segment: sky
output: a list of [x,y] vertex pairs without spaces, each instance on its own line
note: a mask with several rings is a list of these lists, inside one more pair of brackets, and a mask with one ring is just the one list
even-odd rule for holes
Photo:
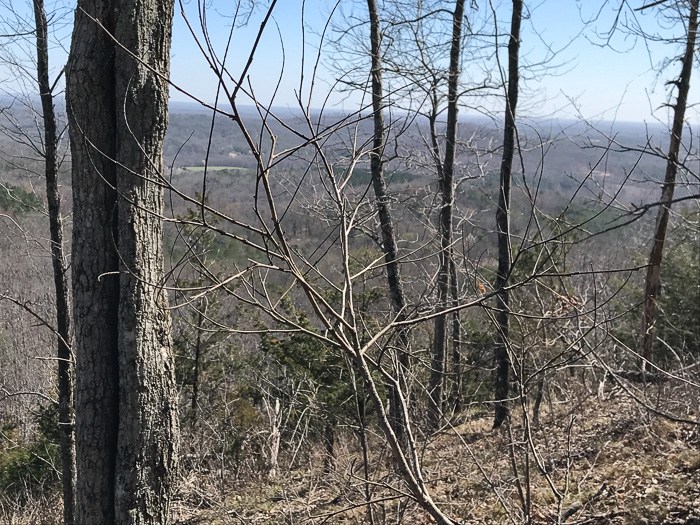
[[[668,54],[678,52],[678,46],[651,44],[617,31],[608,42],[607,36],[615,21],[617,1],[612,1],[602,8],[604,0],[537,0],[530,3],[523,26],[521,54],[524,64],[534,64],[534,70],[523,72],[524,83],[520,101],[521,116],[576,118],[599,120],[666,122],[669,112],[661,106],[668,100],[667,78],[680,72],[677,63],[660,76],[654,69]],[[318,36],[328,19],[334,2],[323,0],[279,0],[273,12],[273,20],[264,33],[250,72],[250,83],[259,99],[267,104],[271,100],[281,71],[283,53],[280,41],[284,43],[284,70],[280,87],[273,101],[273,105],[296,107],[299,87],[299,73],[302,69],[302,50],[306,51],[304,67],[307,91],[319,42]],[[175,18],[173,44],[172,79],[175,84],[209,102],[215,99],[216,82],[186,26],[182,14],[178,12]],[[240,74],[256,36],[262,14],[260,10],[251,18],[247,27],[234,30],[228,62],[231,71]],[[209,4],[208,26],[212,41],[223,51],[231,25],[231,1],[214,1]],[[320,78],[311,103],[312,108],[323,105],[334,74],[322,66],[331,58],[332,49],[326,48],[318,74]],[[331,105],[340,109],[356,109],[361,96],[336,93],[329,96]],[[510,19],[510,2],[501,2],[493,5],[499,21],[505,30]],[[343,0],[339,3],[345,14],[357,10],[357,17],[367,16],[362,12],[363,3]],[[637,13],[640,22],[647,30],[662,31],[653,16]],[[193,0],[184,4],[185,14],[192,24],[197,23],[197,3]],[[467,11],[468,16],[476,17],[492,9],[488,1],[478,0],[477,4],[481,13]],[[306,46],[302,44],[302,4],[304,8]],[[173,90],[172,100],[188,100],[185,95]],[[344,23],[337,10],[332,20],[336,25]],[[502,102],[494,100],[490,106],[497,112]],[[642,0],[629,0],[633,7],[642,6]],[[546,68],[535,66],[544,60],[548,60]],[[500,35],[501,42],[506,42],[506,35]],[[632,12],[627,10],[620,22]],[[465,70],[472,66],[465,62]]]
[[[680,67],[670,67],[660,77],[656,67],[668,56],[680,52],[679,46],[649,43],[627,34],[620,27],[608,38],[617,14],[616,5],[600,8],[602,2],[593,0],[561,0],[554,2],[541,2],[541,6],[534,10],[529,21],[529,37],[525,37],[523,45],[537,55],[546,44],[562,50],[557,60],[561,63],[560,73],[554,70],[551,76],[545,75],[535,84],[553,100],[546,106],[576,116],[580,113],[587,118],[617,119],[624,121],[652,121],[654,112],[657,118],[667,119],[667,110],[658,110],[668,99],[669,90],[665,87],[665,80],[680,73]],[[649,31],[666,33],[653,17],[635,13],[640,24]],[[640,0],[630,0],[627,4],[637,8],[647,2]],[[623,14],[621,22],[631,14],[629,8]]]
[[[521,60],[524,67],[519,112],[522,117],[549,117],[667,123],[669,112],[664,106],[670,92],[664,82],[680,72],[676,62],[659,75],[654,68],[665,58],[679,52],[678,46],[649,43],[617,30],[609,41],[605,38],[615,22],[616,8],[621,0],[535,0],[528,2],[521,38]],[[339,54],[332,46],[323,46],[312,94],[310,90],[322,32],[329,19],[335,28],[343,27],[345,15],[354,16],[354,20],[367,19],[363,0],[340,0],[331,18],[335,0],[278,0],[269,23],[262,35],[245,81],[245,88],[252,87],[259,101],[281,107],[297,107],[300,90],[304,103],[316,109],[326,104],[336,109],[355,111],[361,102],[361,94],[331,89],[339,73],[326,67]],[[204,45],[198,11],[202,4],[196,0],[176,1],[171,56],[172,101],[189,101],[190,95],[212,104],[217,94],[217,81],[188,26],[188,21],[200,43]],[[226,59],[227,69],[236,80],[240,77],[257,36],[265,10],[260,6],[243,25],[244,13],[239,13]],[[235,1],[231,0],[206,0],[206,20],[210,44],[220,58],[224,56],[234,18]],[[63,14],[55,28],[51,56],[55,75],[66,60],[73,4],[70,0],[47,0],[47,6]],[[506,31],[510,17],[510,1],[502,0],[475,0],[478,11],[468,7],[467,14],[473,20],[495,11],[502,31]],[[675,28],[661,28],[655,16],[636,13],[646,30],[668,34]],[[11,4],[20,17],[31,14],[27,0],[13,0]],[[0,67],[0,86],[7,92],[13,89],[13,77]],[[9,0],[0,0],[0,22],[15,24],[7,9]],[[498,112],[504,103],[496,98],[486,102],[487,110]],[[464,71],[477,77],[481,68],[465,60]],[[690,111],[689,119],[698,122],[700,114],[697,109]],[[628,6],[639,7],[645,0],[627,0]],[[488,70],[497,77],[498,72],[492,63]],[[633,12],[628,8],[623,14],[622,21]],[[499,38],[503,44],[508,36],[502,33]],[[700,67],[695,67],[694,76],[700,75]],[[337,32],[329,31],[326,36],[337,36]],[[0,45],[8,49],[7,38]],[[503,49],[501,59],[505,65],[506,59]],[[31,45],[24,53],[32,54]],[[471,113],[465,108],[462,115]]]

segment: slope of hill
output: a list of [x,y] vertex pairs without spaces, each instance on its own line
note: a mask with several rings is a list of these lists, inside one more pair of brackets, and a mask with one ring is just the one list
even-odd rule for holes
[[[426,480],[437,502],[452,517],[465,524],[524,523],[523,508],[529,508],[531,523],[695,525],[700,522],[700,434],[697,426],[669,421],[645,410],[616,387],[597,395],[581,391],[581,398],[560,402],[542,414],[542,427],[533,427],[529,436],[520,425],[492,431],[489,418],[479,412],[460,425],[428,438],[423,451]],[[314,459],[268,480],[215,480],[213,475],[190,470],[183,476],[176,510],[177,522],[184,525],[240,523],[253,524],[362,524],[371,523],[365,502],[371,499],[373,523],[431,524],[431,518],[412,503],[402,500],[402,485],[386,464],[371,466],[368,484],[364,480],[361,452],[347,431],[335,473],[323,473],[323,454],[318,452]]]

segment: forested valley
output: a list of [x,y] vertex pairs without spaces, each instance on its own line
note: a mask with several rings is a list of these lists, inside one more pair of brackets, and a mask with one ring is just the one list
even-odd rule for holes
[[[351,0],[299,3],[300,62],[288,33],[291,2],[174,2],[170,0],[78,0],[77,5],[0,0],[0,524],[400,524],[539,523],[690,525],[700,523],[700,182],[698,90],[698,0],[596,1],[584,7],[560,50],[532,28],[558,2]],[[569,96],[571,115],[547,111],[543,85],[579,67],[565,58],[565,49],[580,39],[610,55],[645,47],[656,79],[648,95],[653,117],[633,122],[590,113]],[[175,73],[181,58],[172,48],[185,36],[208,72],[212,98],[190,91]],[[270,73],[259,84],[258,62]]]

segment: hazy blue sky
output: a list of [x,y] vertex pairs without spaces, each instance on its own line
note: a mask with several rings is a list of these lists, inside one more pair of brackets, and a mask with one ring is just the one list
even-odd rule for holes
[[[605,118],[631,121],[652,120],[652,113],[666,101],[668,91],[663,84],[670,74],[677,75],[680,67],[676,63],[659,79],[652,67],[666,55],[678,51],[678,46],[654,44],[650,46],[621,32],[616,33],[610,42],[613,47],[603,46],[605,33],[614,25],[616,0],[601,10],[604,0],[540,0],[530,3],[529,18],[524,22],[522,38],[522,55],[525,62],[538,63],[549,56],[548,49],[559,51],[550,64],[557,66],[535,79],[528,79],[521,97],[522,114],[532,116],[555,114],[565,117],[582,116],[593,119]],[[251,83],[260,101],[269,101],[280,73],[282,54],[280,39],[284,42],[285,70],[274,105],[295,106],[301,68],[302,45],[301,0],[280,0],[274,11],[274,23],[267,28],[251,71]],[[213,101],[217,83],[195,45],[178,9],[174,26],[172,78],[176,84],[201,98]],[[308,86],[318,46],[318,34],[323,28],[333,4],[326,0],[306,0],[305,7],[306,62],[304,67]],[[239,75],[259,28],[260,13],[256,13],[247,27],[235,29],[227,63],[233,75]],[[213,45],[222,55],[231,24],[231,1],[213,1],[208,8],[208,27]],[[322,66],[312,106],[317,107],[323,103],[333,76]],[[331,102],[347,109],[356,109],[360,95],[348,97],[337,94],[330,97]],[[510,17],[510,2],[494,2],[501,27],[507,27]],[[192,25],[198,25],[197,5],[194,0],[185,4],[186,14]],[[638,15],[645,28],[656,31],[659,26],[652,16]],[[481,13],[467,12],[475,17],[491,10],[487,0],[477,0]],[[353,1],[341,0],[341,6],[347,12],[352,9]],[[186,100],[185,95],[172,91],[173,100]],[[655,112],[656,117],[666,120],[666,109]],[[353,2],[361,17],[364,2]],[[642,6],[642,0],[629,0],[632,7]],[[343,23],[337,12],[334,21]]]
[[[535,64],[551,56],[550,50],[558,50],[547,71],[524,72],[525,81],[520,101],[520,115],[525,116],[554,116],[631,121],[653,121],[653,116],[665,122],[668,117],[668,109],[659,109],[668,99],[669,90],[664,81],[678,75],[680,66],[674,62],[660,77],[653,68],[666,57],[679,53],[679,46],[645,43],[618,30],[610,41],[611,46],[603,46],[605,34],[613,25],[619,0],[532,0],[523,26],[521,55],[524,64]],[[282,42],[284,46],[285,70],[274,103],[278,106],[297,106],[296,98],[300,85],[300,72],[304,70],[303,98],[308,101],[310,83],[318,49],[319,35],[327,21],[334,3],[330,0],[279,0],[273,14],[273,22],[267,27],[250,71],[251,85],[262,102],[269,102],[279,78],[283,61]],[[172,51],[172,82],[201,99],[214,102],[217,82],[188,29],[179,4],[176,5]],[[223,56],[236,2],[232,0],[208,0],[207,19],[211,45],[219,55]],[[230,73],[237,77],[244,66],[256,36],[263,11],[259,9],[251,18],[248,25],[235,29],[227,62]],[[58,27],[52,54],[53,69],[57,74],[65,60],[72,18],[73,0],[48,0],[49,9],[58,6],[63,14],[64,25]],[[325,48],[311,105],[317,108],[323,104],[335,75],[323,67],[332,55],[332,49]],[[342,14],[356,12],[357,17],[366,18],[365,1],[341,0],[333,19],[336,26],[344,24]],[[332,92],[328,101],[337,108],[356,110],[361,99],[359,94],[349,95]],[[511,2],[507,0],[493,0],[501,29],[508,28]],[[679,28],[661,28],[652,13],[638,17],[645,30],[666,34]],[[182,3],[187,18],[200,36],[197,0],[189,0]],[[491,11],[489,0],[476,0],[479,11],[467,10],[468,16],[475,20]],[[13,89],[10,75],[0,66],[0,83],[6,92]],[[11,3],[31,22],[27,0],[18,0]],[[302,68],[302,4],[304,8],[305,61]],[[0,19],[13,23],[5,5],[0,2]],[[173,100],[187,100],[186,96],[174,89],[170,93]],[[485,105],[497,112],[502,106],[502,102],[494,100]],[[700,122],[698,109],[692,109],[688,118]],[[691,88],[691,103],[697,101],[700,90]],[[696,65],[694,85],[700,84],[700,69]],[[644,0],[627,0],[631,7],[641,6]],[[475,66],[467,60],[464,69],[470,73]],[[35,52],[30,44],[24,48],[25,55]],[[623,15],[627,17],[633,12],[628,8]]]

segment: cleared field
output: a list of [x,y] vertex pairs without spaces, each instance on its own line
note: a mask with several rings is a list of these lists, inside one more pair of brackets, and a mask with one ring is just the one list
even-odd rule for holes
[[[229,166],[208,166],[207,169],[209,171],[223,171],[227,170],[234,171],[249,171],[250,168],[235,167]],[[186,167],[181,167],[180,169],[188,171],[197,172],[203,172],[205,168],[202,166],[190,166]]]

